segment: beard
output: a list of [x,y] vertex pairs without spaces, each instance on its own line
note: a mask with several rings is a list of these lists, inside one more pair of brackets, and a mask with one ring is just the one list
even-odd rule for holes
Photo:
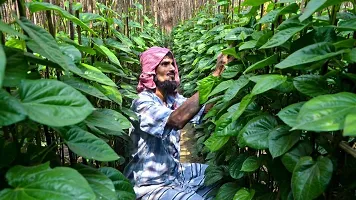
[[156,78],[158,77],[154,77],[154,82],[156,85],[156,87],[163,91],[164,94],[167,95],[172,95],[176,94],[177,91],[176,91],[178,87],[178,83],[175,81],[168,81],[170,80],[160,81]]

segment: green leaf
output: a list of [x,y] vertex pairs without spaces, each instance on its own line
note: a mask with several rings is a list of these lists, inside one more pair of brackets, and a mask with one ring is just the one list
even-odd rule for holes
[[111,73],[124,78],[127,78],[127,75],[120,69],[119,69],[116,67],[110,64],[102,62],[98,62],[98,61],[93,64],[94,66],[95,67],[105,73]]
[[29,2],[27,5],[29,9],[31,12],[35,12],[47,10],[52,10],[56,12],[62,17],[74,22],[74,23],[78,25],[83,29],[87,31],[96,36],[97,35],[93,29],[92,29],[80,20],[66,11],[60,7],[46,2]]
[[328,87],[328,83],[324,80],[322,76],[318,75],[305,74],[294,78],[293,83],[296,89],[300,92],[306,95],[311,97],[315,97],[321,95],[328,94],[329,92]]
[[21,104],[19,100],[14,97],[13,97],[4,90],[0,88],[0,126],[7,126],[16,123],[25,119],[26,117],[26,112],[24,108]]
[[209,76],[201,80],[197,83],[198,87],[199,95],[199,103],[201,104],[205,103],[208,99],[210,93],[213,88],[218,80],[218,78],[213,76]]
[[3,170],[2,168],[6,167],[10,167],[13,161],[16,159],[18,150],[17,149],[16,143],[12,142],[10,142],[1,137],[0,140],[0,157],[2,158],[0,161],[0,169]]
[[231,177],[235,179],[239,179],[243,177],[245,172],[241,171],[242,166],[244,162],[247,158],[247,155],[245,154],[241,154],[237,156],[237,158],[231,160],[229,164],[229,173]]
[[97,49],[106,56],[107,56],[112,63],[120,67],[121,68],[122,68],[120,63],[119,61],[113,52],[107,48],[107,47],[103,45],[99,45],[95,44],[94,48]]
[[233,200],[252,200],[255,194],[255,190],[251,189],[243,188],[239,190],[234,196]]
[[213,134],[204,142],[205,146],[211,151],[213,152],[218,150],[224,146],[228,141],[230,137],[231,136],[218,136],[214,134]]
[[225,36],[225,40],[231,40],[229,41],[239,40],[238,36],[242,33],[240,32],[245,32],[246,34],[250,34],[254,32],[255,31],[251,28],[242,27],[238,27],[233,29]]
[[94,51],[91,47],[80,45],[76,42],[68,38],[64,37],[57,37],[61,40],[66,43],[74,46],[79,50],[83,52],[87,53],[91,55],[95,55],[96,54],[95,49]]
[[245,96],[244,96],[241,101],[237,110],[235,111],[237,112],[234,112],[232,120],[234,121],[237,120],[246,109],[249,104],[250,106],[250,103],[254,101],[254,96],[250,94],[249,94]]
[[255,40],[252,40],[245,42],[239,47],[239,51],[243,51],[242,50],[255,48],[257,44],[257,41]]
[[344,60],[345,60],[349,63],[356,63],[356,48],[353,48],[350,52],[344,55]]
[[82,63],[81,63],[76,67],[82,72],[79,74],[78,75],[89,80],[95,81],[102,84],[116,87],[116,84],[108,77],[104,74],[98,69],[90,65]]
[[112,181],[105,175],[96,169],[88,166],[78,164],[73,167],[88,181],[88,182],[90,186],[94,192],[96,196],[96,199],[100,199],[107,200],[116,199],[116,195],[114,185]]
[[5,74],[3,84],[3,86],[10,87],[17,87],[23,79],[27,79],[29,68],[28,64],[24,55],[24,52],[21,50],[10,48],[5,47],[6,61],[7,61],[5,70]]
[[62,76],[61,78],[63,82],[67,84],[80,91],[90,95],[104,100],[109,100],[110,102],[110,99],[105,96],[102,92],[93,86],[85,82],[78,78],[67,76]]
[[206,168],[205,172],[205,176],[204,185],[208,186],[218,182],[224,177],[224,172],[222,168],[223,167],[213,166],[215,165],[210,165]]
[[2,88],[2,84],[4,79],[5,72],[6,62],[6,57],[5,53],[1,44],[0,45],[0,59],[1,57],[0,64],[0,88]]
[[217,136],[237,136],[239,132],[242,127],[236,123],[238,122],[236,121],[232,121],[231,123],[231,119],[229,115],[227,118],[222,119],[220,118],[216,123],[216,127],[214,133]]
[[317,161],[313,161],[312,157],[306,156],[308,157],[302,157],[297,164],[293,172],[292,179],[292,185],[293,197],[297,200],[311,200],[316,198],[323,193],[326,189],[331,179],[333,170],[333,165],[330,159],[326,157],[318,157]]
[[122,95],[119,90],[115,87],[109,86],[104,85],[94,84],[94,86],[107,96],[110,99],[115,102],[119,105],[121,106],[122,102]]
[[64,141],[73,152],[83,157],[88,159],[92,159],[100,161],[114,161],[120,158],[110,146],[101,139],[95,136],[91,133],[84,130],[78,127],[74,126],[68,130],[63,128],[59,129],[60,132]]
[[301,108],[304,104],[306,102],[300,102],[298,103],[292,104],[282,109],[277,115],[284,123],[291,127],[293,127],[297,125],[297,117],[299,112]]
[[10,186],[14,187],[14,189],[5,189],[0,192],[0,200],[17,199],[31,199],[46,200],[50,199],[57,200],[80,200],[78,199],[86,200],[95,200],[95,195],[88,183],[76,170],[66,167],[58,167],[51,169],[48,162],[44,164],[30,167],[16,166],[10,169],[6,174],[6,178]]
[[229,88],[226,91],[223,100],[224,102],[228,102],[232,100],[238,94],[240,90],[246,86],[249,82],[249,79],[250,75],[241,75],[238,80],[234,80],[231,84]]
[[226,66],[227,67],[221,75],[221,77],[225,79],[229,79],[233,78],[239,73],[243,71],[243,65],[238,64],[230,66],[228,63]]
[[281,62],[274,67],[282,69],[286,68],[301,65],[318,61],[330,58],[341,54],[345,52],[345,50],[342,50],[335,52],[335,48],[332,43],[325,42],[322,42],[314,44],[305,47],[293,53]]
[[109,109],[97,109],[89,116],[85,119],[85,122],[89,125],[103,128],[115,131],[122,131],[123,129],[127,129],[131,127],[131,123],[120,113],[116,111]]
[[308,156],[312,153],[313,149],[310,143],[304,141],[299,143],[288,152],[284,154],[281,158],[281,160],[283,164],[287,169],[289,172],[293,172],[294,169],[296,165],[300,158],[304,156]]
[[341,31],[356,31],[356,19],[351,19],[349,20],[343,21],[339,21],[338,26],[336,27],[334,27]]
[[224,81],[217,85],[208,96],[208,98],[223,91],[224,91],[230,87],[231,87],[231,86],[233,82],[233,80],[226,80],[228,81]]
[[113,168],[109,167],[101,167],[103,168],[99,168],[99,171],[106,175],[113,183],[116,191],[117,199],[124,200],[134,200],[136,199],[136,195],[133,189],[133,186],[127,178],[119,171]]
[[236,58],[240,57],[237,55],[236,48],[234,47],[230,48],[229,48],[222,50],[222,54],[227,55],[231,55],[235,58]]
[[106,19],[100,15],[99,14],[91,13],[79,13],[79,18],[82,22],[87,23],[91,21],[95,21],[97,20],[102,21],[106,21]]
[[16,31],[16,30],[13,29],[13,28],[2,21],[0,21],[0,31],[4,33],[6,33],[13,36],[17,36],[22,39],[27,39],[28,37],[21,33]]
[[265,92],[269,90],[274,88],[283,83],[287,80],[287,77],[282,75],[270,74],[267,74],[265,75],[254,76],[249,79],[257,83],[256,84],[252,90],[251,95],[257,95]]
[[271,1],[269,0],[246,0],[241,4],[244,6],[258,6],[265,3],[266,2]]
[[316,12],[320,11],[325,8],[329,6],[330,6],[334,5],[339,4],[345,0],[310,0],[305,8],[303,13],[299,18],[299,19],[301,22],[305,20],[311,16]]
[[59,46],[59,47],[63,54],[64,54],[71,58],[72,62],[76,63],[80,63],[80,62],[82,58],[81,52],[75,47],[76,46],[66,44],[62,44],[60,45]]
[[240,188],[238,184],[231,182],[230,182],[222,185],[219,189],[217,194],[215,198],[215,200],[226,200],[233,199],[233,198],[235,194],[238,190]]
[[291,13],[298,13],[296,12],[300,9],[299,8],[298,4],[294,3],[293,3],[289,5],[284,7],[278,8],[275,9],[265,15],[259,20],[257,24],[270,23],[271,23],[275,22],[278,16]]
[[262,115],[264,116],[259,116],[254,118],[250,120],[240,132],[239,134],[241,138],[242,143],[246,145],[255,149],[267,149],[268,147],[268,138],[270,133],[276,130],[275,129],[275,128],[278,124],[275,118],[269,115]]
[[266,66],[268,66],[274,64],[278,62],[278,54],[275,54],[262,60],[256,63],[255,63],[247,68],[243,73],[245,74],[254,70],[261,69],[265,67]]
[[248,157],[243,163],[242,166],[241,171],[248,172],[252,172],[258,169],[259,168],[259,164],[258,159],[256,156],[252,156]]
[[42,79],[40,80],[22,80],[19,92],[23,107],[24,107],[27,112],[30,119],[43,124],[51,126],[65,126],[78,123],[84,120],[94,109],[88,100],[80,92],[69,86],[59,81]]
[[293,129],[298,129],[312,131],[334,131],[343,129],[345,118],[349,113],[356,112],[356,94],[345,92],[340,93],[327,95],[322,95],[314,98],[305,103],[301,109],[298,116],[297,121],[297,125],[294,126]]
[[268,139],[269,143],[269,150],[273,158],[275,158],[282,155],[292,148],[299,140],[300,136],[300,132],[296,131],[290,132],[289,129],[291,129],[287,126],[281,126],[276,128],[276,129],[269,133]]
[[356,136],[356,115],[355,113],[351,113],[346,116],[345,121],[344,127],[343,136]]

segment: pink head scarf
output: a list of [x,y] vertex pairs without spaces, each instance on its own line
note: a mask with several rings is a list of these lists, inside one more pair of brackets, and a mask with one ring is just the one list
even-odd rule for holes
[[[139,78],[139,82],[137,88],[138,93],[142,92],[145,89],[155,89],[156,87],[155,83],[154,82],[154,75],[156,75],[155,70],[156,68],[162,60],[166,55],[166,54],[170,52],[171,53],[170,49],[158,47],[152,47],[140,54],[140,61],[142,69],[142,72]],[[178,84],[179,86],[180,81],[179,77],[178,68],[175,59],[173,58],[175,69],[175,80]]]

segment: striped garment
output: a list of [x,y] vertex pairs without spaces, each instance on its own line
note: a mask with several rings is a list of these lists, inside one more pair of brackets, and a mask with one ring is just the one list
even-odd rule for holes
[[[165,105],[155,93],[148,90],[139,93],[139,98],[133,101],[132,105],[132,109],[138,116],[138,122],[134,123],[130,134],[134,148],[131,160],[124,170],[125,176],[129,178],[134,185],[134,188],[137,198],[148,199],[171,199],[167,195],[176,199],[188,199],[187,197],[192,196],[189,199],[204,199],[194,192],[200,189],[205,190],[210,190],[203,187],[204,177],[204,172],[207,166],[203,164],[182,164],[179,162],[180,156],[180,131],[166,125],[168,119],[171,113],[183,103],[186,99],[182,95],[170,96],[167,99],[167,105]],[[204,106],[195,117],[189,122],[194,123],[200,123],[204,108]]]

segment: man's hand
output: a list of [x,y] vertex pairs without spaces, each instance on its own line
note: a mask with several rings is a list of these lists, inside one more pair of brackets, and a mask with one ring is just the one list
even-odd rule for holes
[[217,77],[221,75],[223,72],[225,68],[225,65],[233,60],[233,57],[231,56],[229,56],[221,54],[217,57],[217,62],[215,71],[212,74],[212,75]]

